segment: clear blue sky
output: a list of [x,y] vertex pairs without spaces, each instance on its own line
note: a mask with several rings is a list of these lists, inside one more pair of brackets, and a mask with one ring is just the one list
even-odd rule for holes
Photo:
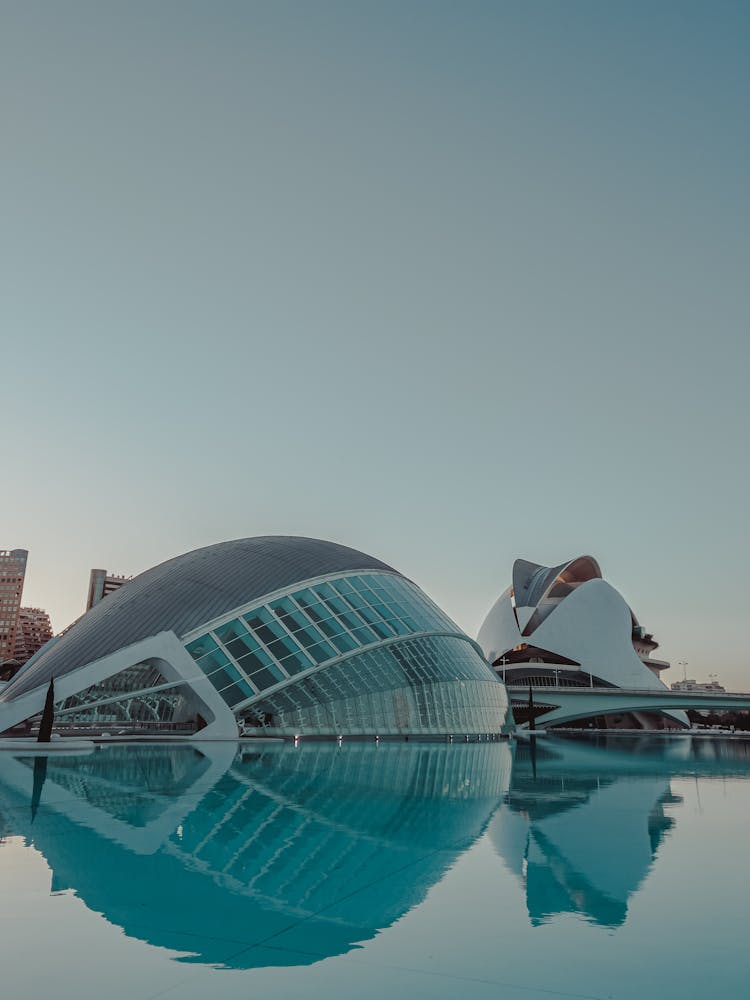
[[3,137],[0,290],[3,456],[0,545],[31,550],[25,601],[49,608],[57,630],[81,612],[92,565],[132,575],[184,550],[228,538],[279,532],[331,538],[372,552],[415,579],[473,634],[508,579],[516,556],[551,564],[590,551],[662,643],[662,652],[702,678],[714,671],[731,686],[750,685],[747,632],[748,518],[748,380],[750,4],[724,2],[322,2],[6,2],[0,2],[0,111]]

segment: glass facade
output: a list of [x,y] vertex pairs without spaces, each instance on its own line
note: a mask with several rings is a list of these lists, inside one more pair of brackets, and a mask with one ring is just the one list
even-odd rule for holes
[[506,689],[489,672],[484,660],[466,640],[452,636],[433,635],[414,638],[370,649],[306,677],[255,702],[240,714],[247,733],[263,731],[270,735],[334,735],[340,733],[365,735],[495,733],[504,729],[508,705]]
[[95,702],[116,698],[122,694],[150,689],[167,683],[157,666],[151,663],[145,662],[129,667],[97,683],[58,703],[55,708],[56,715]]
[[188,685],[166,681],[156,661],[145,661],[127,668],[59,702],[55,707],[55,719],[60,726],[77,728],[111,726],[125,727],[133,726],[141,730],[165,731],[174,728],[191,732],[198,728],[196,702]]
[[151,729],[155,732],[164,732],[171,729],[181,732],[194,732],[197,727],[193,696],[190,688],[183,684],[130,695],[124,693],[93,704],[85,703],[63,709],[55,715],[56,723],[63,727],[85,728],[90,727],[100,729],[104,726],[123,727],[127,729],[132,726],[140,732]]
[[187,650],[226,702],[234,709],[263,692],[299,673],[371,645],[422,632],[457,632],[455,624],[406,579],[386,573],[361,573],[309,585],[250,610],[188,643]]
[[[500,732],[505,728],[509,709],[506,691],[470,640],[412,583],[391,573],[372,571],[325,579],[281,593],[218,622],[184,644],[189,655],[237,718],[241,733],[260,735],[439,735]],[[56,715],[61,725],[195,731],[204,723],[200,697],[193,694],[189,682],[166,681],[159,658],[143,661],[83,690],[58,704]]]

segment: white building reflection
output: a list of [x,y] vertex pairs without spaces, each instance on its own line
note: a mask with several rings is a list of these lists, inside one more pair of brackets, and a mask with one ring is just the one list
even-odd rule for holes
[[640,745],[632,742],[626,754],[613,747],[598,748],[589,742],[532,740],[516,747],[511,784],[503,808],[494,815],[488,834],[499,855],[524,885],[529,918],[534,925],[543,924],[559,913],[577,913],[593,923],[616,928],[626,920],[629,900],[647,878],[662,841],[676,820],[665,813],[665,806],[681,802],[671,791],[670,775],[676,763],[662,753],[667,747],[645,739]]
[[[532,926],[543,925],[559,914],[575,914],[592,923],[612,928],[624,924],[633,895],[643,886],[676,822],[671,777],[746,774],[750,744],[645,736],[636,741],[607,738],[604,745],[572,738],[543,738],[513,744],[362,744],[311,743],[298,747],[220,743],[191,746],[109,746],[87,756],[21,757],[0,753],[0,835],[22,837],[42,853],[51,868],[51,891],[71,890],[89,907],[130,936],[178,953],[178,960],[231,968],[305,965],[352,950],[412,910],[484,833],[518,881]],[[518,900],[506,899],[497,905],[516,907]]]

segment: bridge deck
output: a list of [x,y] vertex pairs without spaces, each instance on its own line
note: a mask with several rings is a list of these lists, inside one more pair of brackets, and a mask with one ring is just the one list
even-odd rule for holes
[[[705,692],[650,689],[630,690],[607,687],[587,687],[531,685],[536,707],[546,709],[536,720],[541,727],[587,717],[634,711],[690,709],[715,710],[750,709],[750,693],[740,692]],[[529,685],[507,685],[511,704],[521,708],[527,705]]]

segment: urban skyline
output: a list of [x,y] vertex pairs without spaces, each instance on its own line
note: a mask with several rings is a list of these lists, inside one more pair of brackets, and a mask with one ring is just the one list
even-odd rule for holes
[[[18,595],[18,636],[25,654],[27,645],[31,651],[20,660],[23,662],[44,643],[38,641],[34,646],[34,639],[44,635],[44,642],[54,634],[58,634],[77,620],[80,613],[52,630],[49,613],[45,610],[20,605],[25,585],[25,574],[29,554],[28,550],[16,549],[12,553],[22,553],[24,557],[20,591]],[[121,587],[138,574],[129,575],[113,573],[103,569],[92,568],[89,573],[89,582],[83,612],[88,611],[101,600]],[[711,684],[716,684],[716,671],[704,671],[702,665],[690,665],[687,660],[669,662],[660,661],[678,669],[686,677],[688,666],[702,677],[706,674]],[[22,644],[21,613],[26,613],[25,622],[26,647]],[[675,684],[679,679],[676,670],[672,670],[666,678],[667,683]],[[3,549],[3,555],[10,556],[10,551]],[[661,643],[650,642],[652,646],[661,646]],[[7,649],[2,656],[9,658]],[[651,641],[651,634],[646,637]]]
[[26,663],[53,635],[50,618],[43,608],[22,605],[25,579],[29,553],[25,548],[9,549],[0,549],[0,680],[8,680],[7,673]]

